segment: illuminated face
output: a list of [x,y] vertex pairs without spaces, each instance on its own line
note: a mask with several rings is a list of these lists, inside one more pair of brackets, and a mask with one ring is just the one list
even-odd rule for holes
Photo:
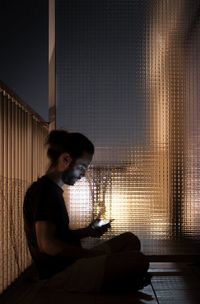
[[63,182],[68,185],[73,185],[80,179],[85,176],[86,170],[87,172],[88,167],[92,160],[92,155],[87,153],[84,153],[82,157],[71,163],[71,165],[63,172],[62,177]]

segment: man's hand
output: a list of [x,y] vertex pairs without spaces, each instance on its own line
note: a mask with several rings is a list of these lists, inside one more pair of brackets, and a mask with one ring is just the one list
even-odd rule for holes
[[107,229],[111,227],[110,222],[107,224],[99,227],[98,224],[98,222],[101,220],[99,219],[95,219],[95,220],[91,222],[91,223],[88,227],[89,232],[89,236],[99,238],[109,230]]

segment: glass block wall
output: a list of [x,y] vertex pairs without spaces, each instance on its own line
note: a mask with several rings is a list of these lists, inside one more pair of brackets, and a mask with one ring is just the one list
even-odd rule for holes
[[200,227],[199,200],[199,166],[198,162],[199,96],[199,42],[200,36],[199,13],[200,0],[175,0],[125,0],[72,0],[57,0],[56,5],[56,65],[57,127],[84,133],[94,142],[96,149],[94,160],[87,176],[75,186],[66,190],[66,201],[71,217],[71,226],[83,226],[100,213],[102,217],[115,219],[112,224],[112,228],[105,238],[128,230],[135,233],[144,239],[157,240],[166,240],[188,238],[199,238]]
[[185,49],[184,66],[185,88],[185,110],[184,123],[185,157],[185,174],[184,185],[183,208],[183,231],[186,236],[199,239],[200,219],[200,161],[199,163],[200,149],[199,143],[200,137],[200,71],[200,5],[198,0],[193,2],[197,4],[190,5],[188,10],[189,16],[189,25],[185,37]]

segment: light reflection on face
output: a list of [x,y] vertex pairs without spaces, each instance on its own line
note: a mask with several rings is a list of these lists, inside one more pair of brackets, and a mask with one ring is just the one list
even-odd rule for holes
[[80,179],[85,176],[87,170],[92,159],[92,155],[88,154],[84,154],[82,158],[77,159],[77,160],[72,162],[70,166],[63,172],[62,177],[63,182],[68,185],[73,185]]

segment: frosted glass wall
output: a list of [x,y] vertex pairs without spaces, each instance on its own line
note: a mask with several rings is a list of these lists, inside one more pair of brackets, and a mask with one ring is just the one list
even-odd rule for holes
[[72,218],[72,226],[83,226],[102,211],[102,217],[115,219],[108,237],[128,230],[135,233],[144,239],[157,240],[168,240],[182,238],[199,238],[200,228],[199,199],[199,145],[198,141],[199,119],[199,48],[200,36],[199,13],[200,1],[178,0],[157,0],[153,1],[137,0],[118,1],[76,0],[71,1],[57,0],[56,5],[56,53],[57,127],[84,133],[94,142],[96,149],[94,160],[87,177],[78,184],[66,191],[66,202]]

